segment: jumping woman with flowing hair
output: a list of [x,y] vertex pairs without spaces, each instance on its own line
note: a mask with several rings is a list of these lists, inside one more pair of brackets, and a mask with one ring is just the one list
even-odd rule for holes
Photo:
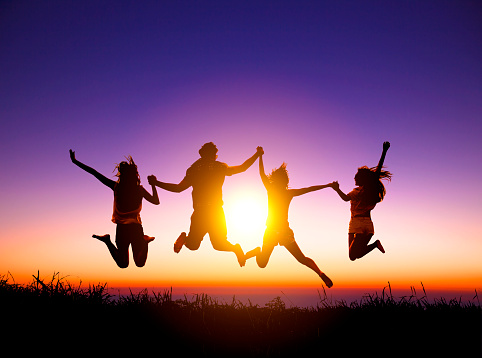
[[285,162],[278,168],[274,170],[267,176],[264,171],[264,166],[262,156],[259,156],[259,170],[262,181],[267,191],[268,197],[268,214],[262,247],[258,247],[246,253],[246,259],[256,257],[257,264],[261,268],[266,267],[272,252],[277,245],[283,246],[302,264],[313,270],[323,281],[328,287],[332,287],[333,283],[330,278],[320,270],[314,261],[310,258],[305,256],[299,247],[295,240],[293,230],[289,227],[288,216],[289,206],[293,197],[301,195],[328,187],[332,187],[333,183],[324,185],[320,185],[297,189],[288,189],[289,178]]
[[116,231],[115,246],[111,241],[109,234],[103,235],[91,235],[95,238],[105,243],[113,259],[120,268],[124,268],[128,267],[129,261],[128,245],[132,245],[133,258],[136,266],[143,267],[147,259],[148,249],[148,243],[155,239],[144,234],[140,214],[143,198],[155,205],[159,205],[159,200],[156,188],[152,186],[152,195],[148,193],[140,183],[140,179],[136,165],[131,157],[116,166],[117,171],[116,175],[118,178],[117,182],[107,178],[92,168],[82,163],[76,159],[74,151],[70,150],[70,157],[73,163],[94,176],[102,183],[114,191],[114,203],[112,220],[116,225]]
[[386,191],[381,179],[391,180],[391,173],[382,169],[386,153],[390,146],[390,142],[384,142],[382,154],[376,169],[365,166],[359,168],[354,178],[357,187],[347,194],[340,190],[338,182],[335,182],[333,188],[344,201],[350,201],[351,205],[351,216],[348,235],[349,241],[349,258],[353,261],[361,258],[377,247],[382,253],[386,253],[379,239],[369,245],[369,243],[374,233],[374,228],[370,213],[375,208],[376,204],[382,201],[386,193]]

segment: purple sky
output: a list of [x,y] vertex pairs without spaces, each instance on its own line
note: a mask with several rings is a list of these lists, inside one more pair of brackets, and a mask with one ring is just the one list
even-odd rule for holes
[[[464,264],[460,270],[482,278],[482,268],[474,255],[482,249],[480,233],[482,100],[482,6],[480,1],[229,1],[120,1],[1,1],[0,6],[0,144],[3,155],[0,192],[0,273],[10,271],[28,275],[39,267],[49,271],[73,271],[82,277],[85,258],[72,252],[98,252],[100,261],[110,261],[102,247],[88,238],[98,228],[113,233],[113,225],[109,223],[112,197],[108,190],[70,163],[67,150],[74,149],[79,159],[108,176],[125,155],[131,154],[138,164],[144,185],[150,173],[165,181],[179,182],[204,142],[214,141],[220,149],[219,159],[231,165],[239,164],[263,145],[267,170],[287,161],[293,188],[339,180],[342,190],[350,191],[357,166],[377,164],[383,140],[393,143],[385,163],[395,176],[387,188],[387,201],[379,206],[379,232],[388,237],[390,250],[399,254],[391,262],[391,273],[399,273],[407,262],[413,262],[422,277],[440,269],[449,258]],[[293,210],[307,210],[306,218],[333,214],[341,226],[334,239],[340,246],[330,246],[317,257],[307,237],[305,246],[312,256],[349,276],[346,242],[348,206],[331,193],[324,192],[293,205]],[[180,230],[187,228],[190,212],[189,193],[177,195],[160,191],[161,207],[145,206],[144,225],[166,241],[152,249],[151,256],[172,256],[171,245]],[[225,194],[242,184],[261,190],[257,169],[251,168],[245,175],[226,184]],[[298,225],[300,234],[318,232],[312,221]],[[118,276],[114,267],[98,274],[101,281]],[[143,274],[155,276],[146,268],[130,275],[132,280],[141,280]],[[366,272],[375,272],[387,261],[376,261]],[[181,265],[184,259],[180,255],[171,261]],[[415,273],[404,278],[421,281]],[[317,245],[325,245],[329,238],[322,237]],[[210,248],[207,255],[221,256]],[[174,216],[183,222],[173,226]]]

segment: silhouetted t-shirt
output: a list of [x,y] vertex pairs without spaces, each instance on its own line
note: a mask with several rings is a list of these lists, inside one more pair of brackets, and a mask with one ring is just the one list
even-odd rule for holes
[[368,193],[361,187],[356,187],[350,192],[346,195],[350,198],[351,210],[351,217],[370,217],[370,212],[376,205],[376,203],[369,203]]
[[272,228],[289,227],[288,218],[288,212],[289,206],[293,196],[289,190],[284,190],[278,191],[275,189],[267,188],[268,202],[268,215],[266,223],[266,227]]
[[123,186],[117,182],[114,188],[114,200],[112,222],[119,224],[142,224],[140,216],[140,212],[142,208],[142,193],[143,187],[139,185],[134,187]]
[[192,186],[192,197],[194,209],[199,209],[213,207],[219,207],[223,205],[222,194],[222,188],[227,172],[228,165],[219,161],[200,158],[200,159],[195,162],[186,170],[186,178]]

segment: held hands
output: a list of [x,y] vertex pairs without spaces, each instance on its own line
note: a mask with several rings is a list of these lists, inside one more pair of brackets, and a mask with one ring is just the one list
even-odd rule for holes
[[338,181],[335,181],[329,184],[329,186],[335,190],[339,190],[339,185]]
[[257,151],[256,153],[258,157],[264,154],[264,151],[262,147],[260,146],[257,147]]
[[387,141],[383,143],[383,151],[385,151],[385,152],[389,149],[390,145],[391,144]]

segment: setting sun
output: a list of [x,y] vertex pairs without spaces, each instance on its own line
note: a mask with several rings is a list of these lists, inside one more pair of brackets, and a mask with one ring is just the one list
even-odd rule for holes
[[265,198],[256,193],[247,191],[243,191],[235,194],[227,200],[224,206],[227,226],[229,231],[228,236],[231,238],[236,237],[243,246],[248,245],[245,247],[260,246],[262,243],[262,236],[264,231],[267,214],[267,203]]

